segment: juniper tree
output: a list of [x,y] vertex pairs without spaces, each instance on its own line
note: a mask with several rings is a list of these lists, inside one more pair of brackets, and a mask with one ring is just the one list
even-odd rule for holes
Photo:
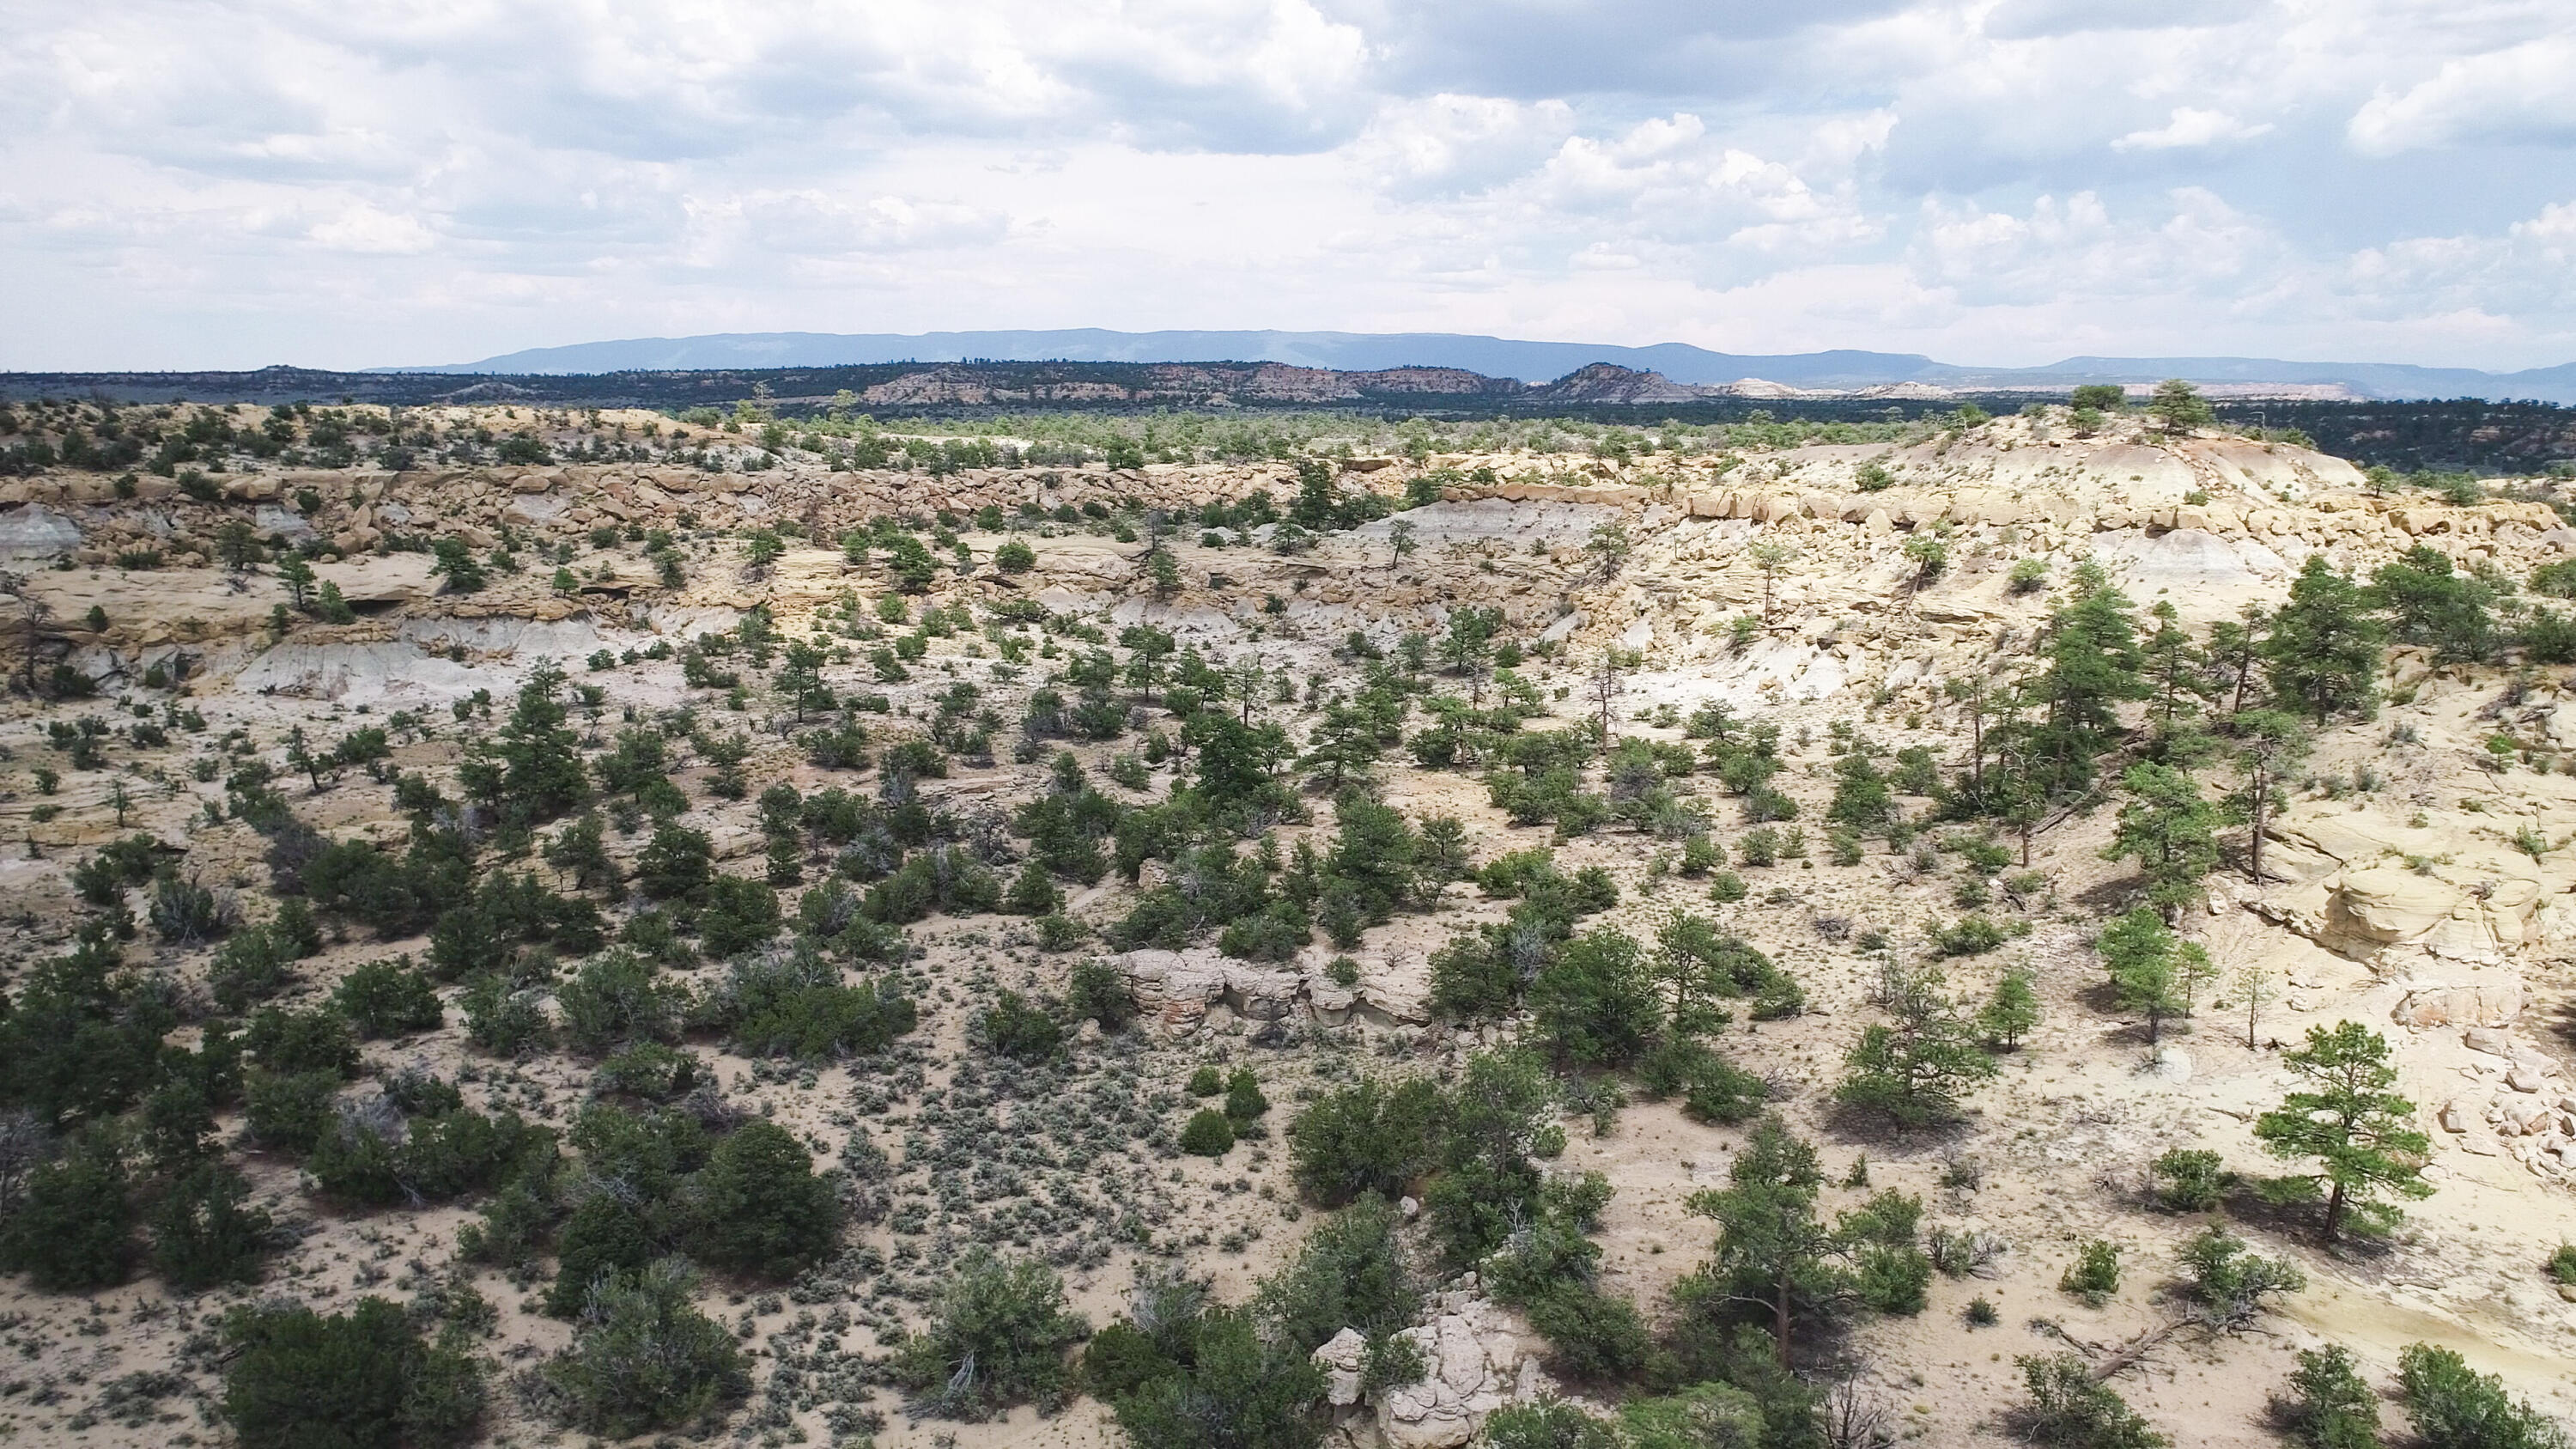
[[559,696],[566,676],[551,659],[540,659],[524,681],[511,717],[498,732],[498,753],[503,766],[496,802],[510,818],[522,823],[543,823],[559,816],[588,798],[588,782],[575,733],[566,726],[567,711]]
[[1641,947],[1633,938],[1605,925],[1566,942],[1532,982],[1528,994],[1537,1038],[1561,1065],[1612,1070],[1624,1069],[1644,1053],[1662,1026],[1663,1017]]
[[1766,625],[1772,620],[1777,577],[1795,561],[1797,552],[1794,546],[1783,540],[1763,537],[1748,545],[1747,556],[1762,575],[1764,592],[1762,618]]
[[2178,719],[2188,719],[2196,710],[2204,691],[2210,656],[2194,644],[2188,631],[2180,624],[2178,612],[2170,600],[2159,600],[2150,611],[2156,626],[2142,646],[2144,669],[2153,702],[2150,711],[2162,732],[2171,733]]
[[1996,1074],[1995,1062],[1976,1044],[1974,1026],[1959,1014],[1939,970],[1928,968],[1902,976],[1888,1005],[1895,1023],[1869,1025],[1846,1058],[1848,1073],[1834,1095],[1844,1105],[1881,1114],[1901,1126],[1916,1127],[1955,1118],[1964,1091]]
[[2458,574],[2448,556],[2420,542],[2377,570],[2365,595],[2390,615],[2392,633],[2399,641],[2430,646],[2438,658],[2482,661],[2492,657],[2502,641],[2491,614],[2498,589],[2483,576]]
[[2274,621],[2271,613],[2259,604],[2250,602],[2241,607],[2237,620],[2216,622],[2212,627],[2207,661],[2230,696],[2226,713],[2240,713],[2246,708],[2246,694],[2256,663],[2264,657],[2264,647]]
[[2333,715],[2348,713],[2367,718],[2375,706],[2374,682],[2384,651],[2387,630],[2371,615],[2371,602],[2350,576],[2329,568],[2322,555],[2310,555],[2260,647],[2271,690],[2322,725]]
[[2135,858],[2148,883],[2148,898],[2171,921],[2203,895],[2201,882],[2219,863],[2215,833],[2221,818],[2217,808],[2201,796],[2197,785],[2187,773],[2167,765],[2145,762],[2131,767],[2121,779],[2131,798],[2120,809],[2114,837],[2101,853],[2106,860]]
[[2303,721],[2291,713],[2267,709],[2240,712],[2232,718],[2231,727],[2235,743],[2234,756],[2244,778],[2239,798],[2250,827],[2246,861],[2248,878],[2259,885],[2263,881],[2262,856],[2265,834],[2280,780],[2304,760],[2313,742]]
[[2117,917],[2096,941],[2123,1009],[2146,1017],[2151,1045],[2159,1040],[2163,1019],[2187,1012],[2186,979],[2195,969],[2186,960],[2186,953],[2198,954],[2203,963],[2207,956],[2197,944],[2181,941],[2156,911],[2142,908]]
[[290,554],[281,560],[276,572],[278,580],[287,591],[292,605],[298,612],[307,609],[311,600],[316,581],[316,575],[310,564],[300,557]]
[[2420,1175],[2430,1145],[2428,1135],[2412,1126],[2415,1103],[2390,1091],[2398,1076],[2386,1038],[2356,1022],[2344,1021],[2331,1028],[2310,1026],[2303,1046],[2284,1054],[2283,1063],[2307,1085],[2286,1095],[2279,1109],[2261,1114],[2254,1125],[2254,1135],[2275,1157],[2316,1160],[2317,1171],[2294,1179],[2296,1196],[2325,1201],[2321,1232],[2329,1242],[2339,1237],[2348,1217],[2358,1209],[2369,1227],[2378,1228],[2399,1215],[2389,1196],[2420,1199],[2434,1190]]
[[802,724],[808,706],[830,707],[830,693],[823,688],[821,671],[827,657],[823,648],[811,643],[790,643],[785,647],[783,663],[777,675],[777,689],[790,701],[797,722]]
[[2193,384],[2184,379],[2172,378],[2158,384],[2147,405],[2146,411],[2157,419],[2166,433],[2178,433],[2213,424],[2216,420],[2214,410]]
[[2075,570],[2075,597],[2051,618],[2043,651],[2047,662],[2030,687],[2031,700],[2045,712],[2034,727],[2036,772],[2051,794],[2073,793],[2091,782],[2093,761],[2121,734],[2117,705],[2148,696],[2130,601],[2110,584],[2101,567],[2088,561]]
[[1687,1201],[1687,1211],[1717,1221],[1720,1236],[1708,1261],[1676,1295],[1715,1304],[1756,1307],[1768,1321],[1777,1363],[1788,1366],[1797,1329],[1810,1315],[1824,1312],[1849,1290],[1849,1274],[1834,1260],[1835,1236],[1816,1211],[1823,1175],[1814,1146],[1798,1137],[1776,1113],[1764,1117],[1731,1164],[1728,1188],[1695,1192]]
[[2040,1014],[2034,974],[2028,966],[2016,966],[2003,973],[1975,1020],[1990,1047],[2003,1050],[2017,1050],[2024,1037],[2037,1025]]

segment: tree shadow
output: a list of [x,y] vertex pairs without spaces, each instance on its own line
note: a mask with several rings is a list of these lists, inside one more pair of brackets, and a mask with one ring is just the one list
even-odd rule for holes
[[2316,1202],[2277,1202],[2266,1198],[2251,1180],[2240,1182],[2228,1191],[2219,1209],[2227,1221],[2303,1247],[2352,1266],[2384,1266],[2393,1260],[2399,1248],[2394,1237],[2380,1237],[2351,1232],[2330,1244],[2319,1237],[2324,1208]]
[[1882,1155],[1896,1158],[1936,1155],[1955,1150],[1978,1134],[1979,1124],[1971,1113],[1919,1124],[1902,1122],[1880,1108],[1837,1103],[1821,1116],[1822,1131],[1836,1146],[1887,1150]]
[[2147,883],[2143,874],[2135,872],[2102,881],[2076,894],[2072,899],[2093,909],[2097,914],[2114,915],[2123,913],[2145,898]]

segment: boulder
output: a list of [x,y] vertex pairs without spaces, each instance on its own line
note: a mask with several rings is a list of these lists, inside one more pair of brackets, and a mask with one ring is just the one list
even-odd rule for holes
[[1304,977],[1297,971],[1232,960],[1208,948],[1179,952],[1140,950],[1109,957],[1109,962],[1127,981],[1141,1011],[1172,1035],[1189,1035],[1203,1023],[1211,1007],[1222,1005],[1244,1020],[1273,1023],[1292,1015],[1303,997]]
[[1442,1295],[1444,1309],[1424,1325],[1401,1331],[1419,1351],[1427,1372],[1419,1383],[1387,1390],[1379,1399],[1377,1424],[1381,1440],[1392,1449],[1447,1449],[1469,1443],[1494,1409],[1540,1395],[1546,1388],[1542,1376],[1530,1371],[1516,1335],[1491,1304],[1459,1294]]
[[2509,1058],[2517,1056],[2517,1048],[2510,1031],[2496,1027],[2474,1026],[2463,1032],[2463,1044],[2472,1050]]
[[1367,1339],[1355,1329],[1346,1326],[1311,1355],[1312,1361],[1325,1372],[1327,1381],[1326,1402],[1334,1408],[1344,1408],[1358,1403],[1361,1397],[1361,1385],[1367,1352]]
[[2499,1113],[2503,1125],[2517,1135],[2536,1135],[2546,1132],[2554,1123],[2554,1112],[2546,1103],[2527,1098],[2510,1098],[2499,1104]]
[[0,558],[44,558],[67,552],[79,546],[82,538],[81,530],[71,519],[38,503],[25,506],[0,515]]
[[[2462,985],[2427,983],[2412,987],[2393,1010],[2392,1017],[2397,1023],[2414,1027],[2465,1026],[2493,1029],[2508,1026],[2522,1012],[2528,998],[2518,978],[2500,975],[2494,979],[2473,981]],[[2503,1047],[2489,1048],[2471,1040],[2472,1049],[2505,1051]]]
[[2380,866],[2345,871],[2328,884],[2327,930],[2370,947],[2412,943],[2442,955],[2476,958],[2492,957],[2538,939],[2538,883],[2512,876],[2496,883],[2481,896],[2438,878],[2397,867]]

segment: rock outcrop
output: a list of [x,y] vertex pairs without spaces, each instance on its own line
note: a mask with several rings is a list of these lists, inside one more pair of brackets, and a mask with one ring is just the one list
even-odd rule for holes
[[1312,1359],[1327,1374],[1327,1402],[1350,1439],[1393,1449],[1449,1449],[1469,1443],[1495,1409],[1540,1398],[1553,1388],[1535,1357],[1523,1352],[1522,1330],[1504,1310],[1475,1294],[1472,1275],[1464,1287],[1435,1295],[1425,1321],[1395,1335],[1411,1342],[1426,1369],[1420,1382],[1379,1390],[1372,1405],[1361,1387],[1368,1341],[1347,1327],[1315,1352]]

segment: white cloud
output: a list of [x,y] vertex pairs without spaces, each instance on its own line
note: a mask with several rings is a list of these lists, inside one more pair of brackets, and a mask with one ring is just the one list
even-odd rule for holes
[[2562,31],[2505,49],[2447,61],[2436,75],[2411,86],[2382,88],[2352,116],[2346,130],[2352,145],[2366,156],[2383,156],[2477,140],[2563,145],[2576,136],[2576,36]]
[[1400,99],[1383,106],[1357,140],[1354,151],[1388,189],[1413,195],[1474,191],[1528,171],[1574,132],[1576,123],[1574,107],[1559,98],[1528,104],[1505,98],[1439,93],[1425,97]]
[[2110,142],[2114,150],[2162,150],[2205,147],[2250,139],[2269,133],[2275,128],[2269,123],[2249,125],[2222,111],[2177,106],[2165,127],[2131,132]]
[[312,227],[308,233],[313,241],[332,250],[365,254],[416,254],[430,250],[437,243],[434,233],[415,216],[384,211],[364,204],[349,208],[336,217]]
[[[2160,0],[1758,0],[1719,9],[1672,0],[1604,10],[1536,0],[1421,7],[1371,0],[463,0],[327,7],[304,0],[20,0],[1,61],[0,366],[421,361],[653,331],[1087,325],[1434,328],[1783,350],[1846,344],[2000,362],[2071,351],[2240,350],[2524,365],[2576,356],[2576,200],[2565,183],[2576,125],[2576,19],[2563,0]],[[2428,210],[2415,167],[2435,169],[2476,221]]]

